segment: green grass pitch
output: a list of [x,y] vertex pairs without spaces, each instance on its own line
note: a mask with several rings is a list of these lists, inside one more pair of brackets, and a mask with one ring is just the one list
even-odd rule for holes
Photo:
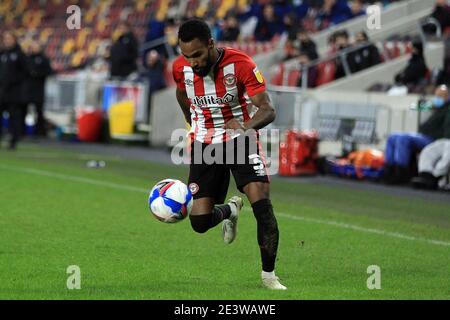
[[[128,160],[117,157],[79,154],[50,147],[41,148],[34,145],[23,145],[15,154],[0,149],[0,299],[296,299],[450,299],[450,211],[448,202],[435,202],[352,188],[293,182],[274,178],[272,184],[272,201],[279,221],[280,237],[277,273],[288,288],[285,292],[268,291],[260,285],[260,260],[256,237],[256,223],[247,200],[240,219],[238,237],[234,243],[227,246],[222,241],[219,226],[202,235],[193,232],[188,220],[172,225],[163,224],[152,217],[147,208],[148,192],[155,183],[164,178],[176,178],[186,181],[187,167]],[[69,290],[66,285],[69,275],[66,271],[69,265],[78,265],[81,271],[81,290]],[[371,265],[380,266],[381,289],[368,290],[367,280],[371,275],[366,270]],[[107,160],[105,169],[87,169],[85,163],[92,158]],[[228,195],[237,193],[233,180]]]

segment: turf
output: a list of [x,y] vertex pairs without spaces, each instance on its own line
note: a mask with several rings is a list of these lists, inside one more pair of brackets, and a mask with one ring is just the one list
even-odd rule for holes
[[[450,217],[449,202],[435,202],[346,187],[338,187],[316,184],[294,183],[274,178],[271,193],[281,235],[276,272],[289,289],[284,292],[272,292],[261,287],[259,277],[260,269],[259,252],[256,240],[256,223],[247,201],[240,219],[238,239],[231,246],[224,245],[220,237],[220,227],[202,235],[194,234],[188,220],[172,225],[163,224],[150,215],[147,206],[147,191],[159,180],[170,177],[186,180],[187,167],[128,160],[119,157],[80,154],[52,147],[39,147],[28,143],[14,153],[0,149],[0,299],[450,299]],[[67,277],[66,268],[75,264],[81,269],[81,290],[69,290],[66,286]],[[367,286],[367,267],[375,264],[381,268],[381,289],[369,290]],[[103,169],[88,169],[85,164],[90,158],[106,160],[107,166]],[[231,184],[230,195],[238,192]]]

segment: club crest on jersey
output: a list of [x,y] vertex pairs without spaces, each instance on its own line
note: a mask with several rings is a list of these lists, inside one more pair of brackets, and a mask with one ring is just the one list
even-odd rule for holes
[[216,97],[211,95],[205,96],[197,96],[193,99],[192,103],[198,105],[196,106],[201,106],[219,104],[230,104],[235,98],[235,96],[229,93],[227,93],[222,97]]
[[228,74],[224,76],[223,81],[224,85],[229,88],[234,87],[236,84],[237,80],[234,74]]
[[196,194],[199,190],[199,188],[198,184],[194,183],[190,183],[192,184],[189,184],[189,188],[191,192],[192,195]]

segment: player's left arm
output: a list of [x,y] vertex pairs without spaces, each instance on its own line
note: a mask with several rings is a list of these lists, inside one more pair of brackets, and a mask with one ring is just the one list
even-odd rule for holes
[[251,119],[243,124],[243,129],[245,130],[249,129],[253,129],[257,130],[262,128],[274,121],[276,115],[275,110],[266,91],[262,91],[264,92],[259,93],[254,96],[250,97],[250,99],[253,105],[258,108],[257,112],[253,116]]
[[244,123],[239,122],[237,119],[232,119],[228,121],[225,125],[225,129],[230,129],[239,130],[237,129],[245,130],[252,129],[257,130],[262,128],[274,121],[276,115],[275,110],[266,91],[264,91],[249,98],[253,105],[258,109],[251,119]]

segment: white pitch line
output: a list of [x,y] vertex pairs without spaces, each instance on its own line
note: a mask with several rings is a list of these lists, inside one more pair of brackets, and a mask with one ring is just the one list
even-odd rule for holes
[[[423,242],[435,245],[446,246],[450,246],[450,242],[406,235],[400,233],[387,231],[383,230],[363,227],[339,222],[331,220],[320,219],[296,216],[277,211],[276,215],[285,218],[293,220],[302,221],[318,224],[327,225],[336,227],[346,229],[396,238],[413,241]],[[112,188],[122,190],[144,193],[148,193],[150,189],[141,188],[93,179],[73,176],[48,171],[29,168],[25,168],[10,166],[0,165],[0,169],[9,170],[14,170],[12,171],[27,173],[65,180]],[[247,212],[252,210],[244,208]]]
[[11,166],[0,165],[0,168],[7,170],[11,170],[19,172],[27,173],[44,176],[55,178],[63,180],[70,181],[85,183],[94,185],[107,187],[116,189],[129,191],[136,192],[147,192],[151,191],[144,188],[134,187],[120,184],[93,179],[81,177],[72,176],[64,174],[57,173],[49,171],[41,170],[30,168],[23,168]]

